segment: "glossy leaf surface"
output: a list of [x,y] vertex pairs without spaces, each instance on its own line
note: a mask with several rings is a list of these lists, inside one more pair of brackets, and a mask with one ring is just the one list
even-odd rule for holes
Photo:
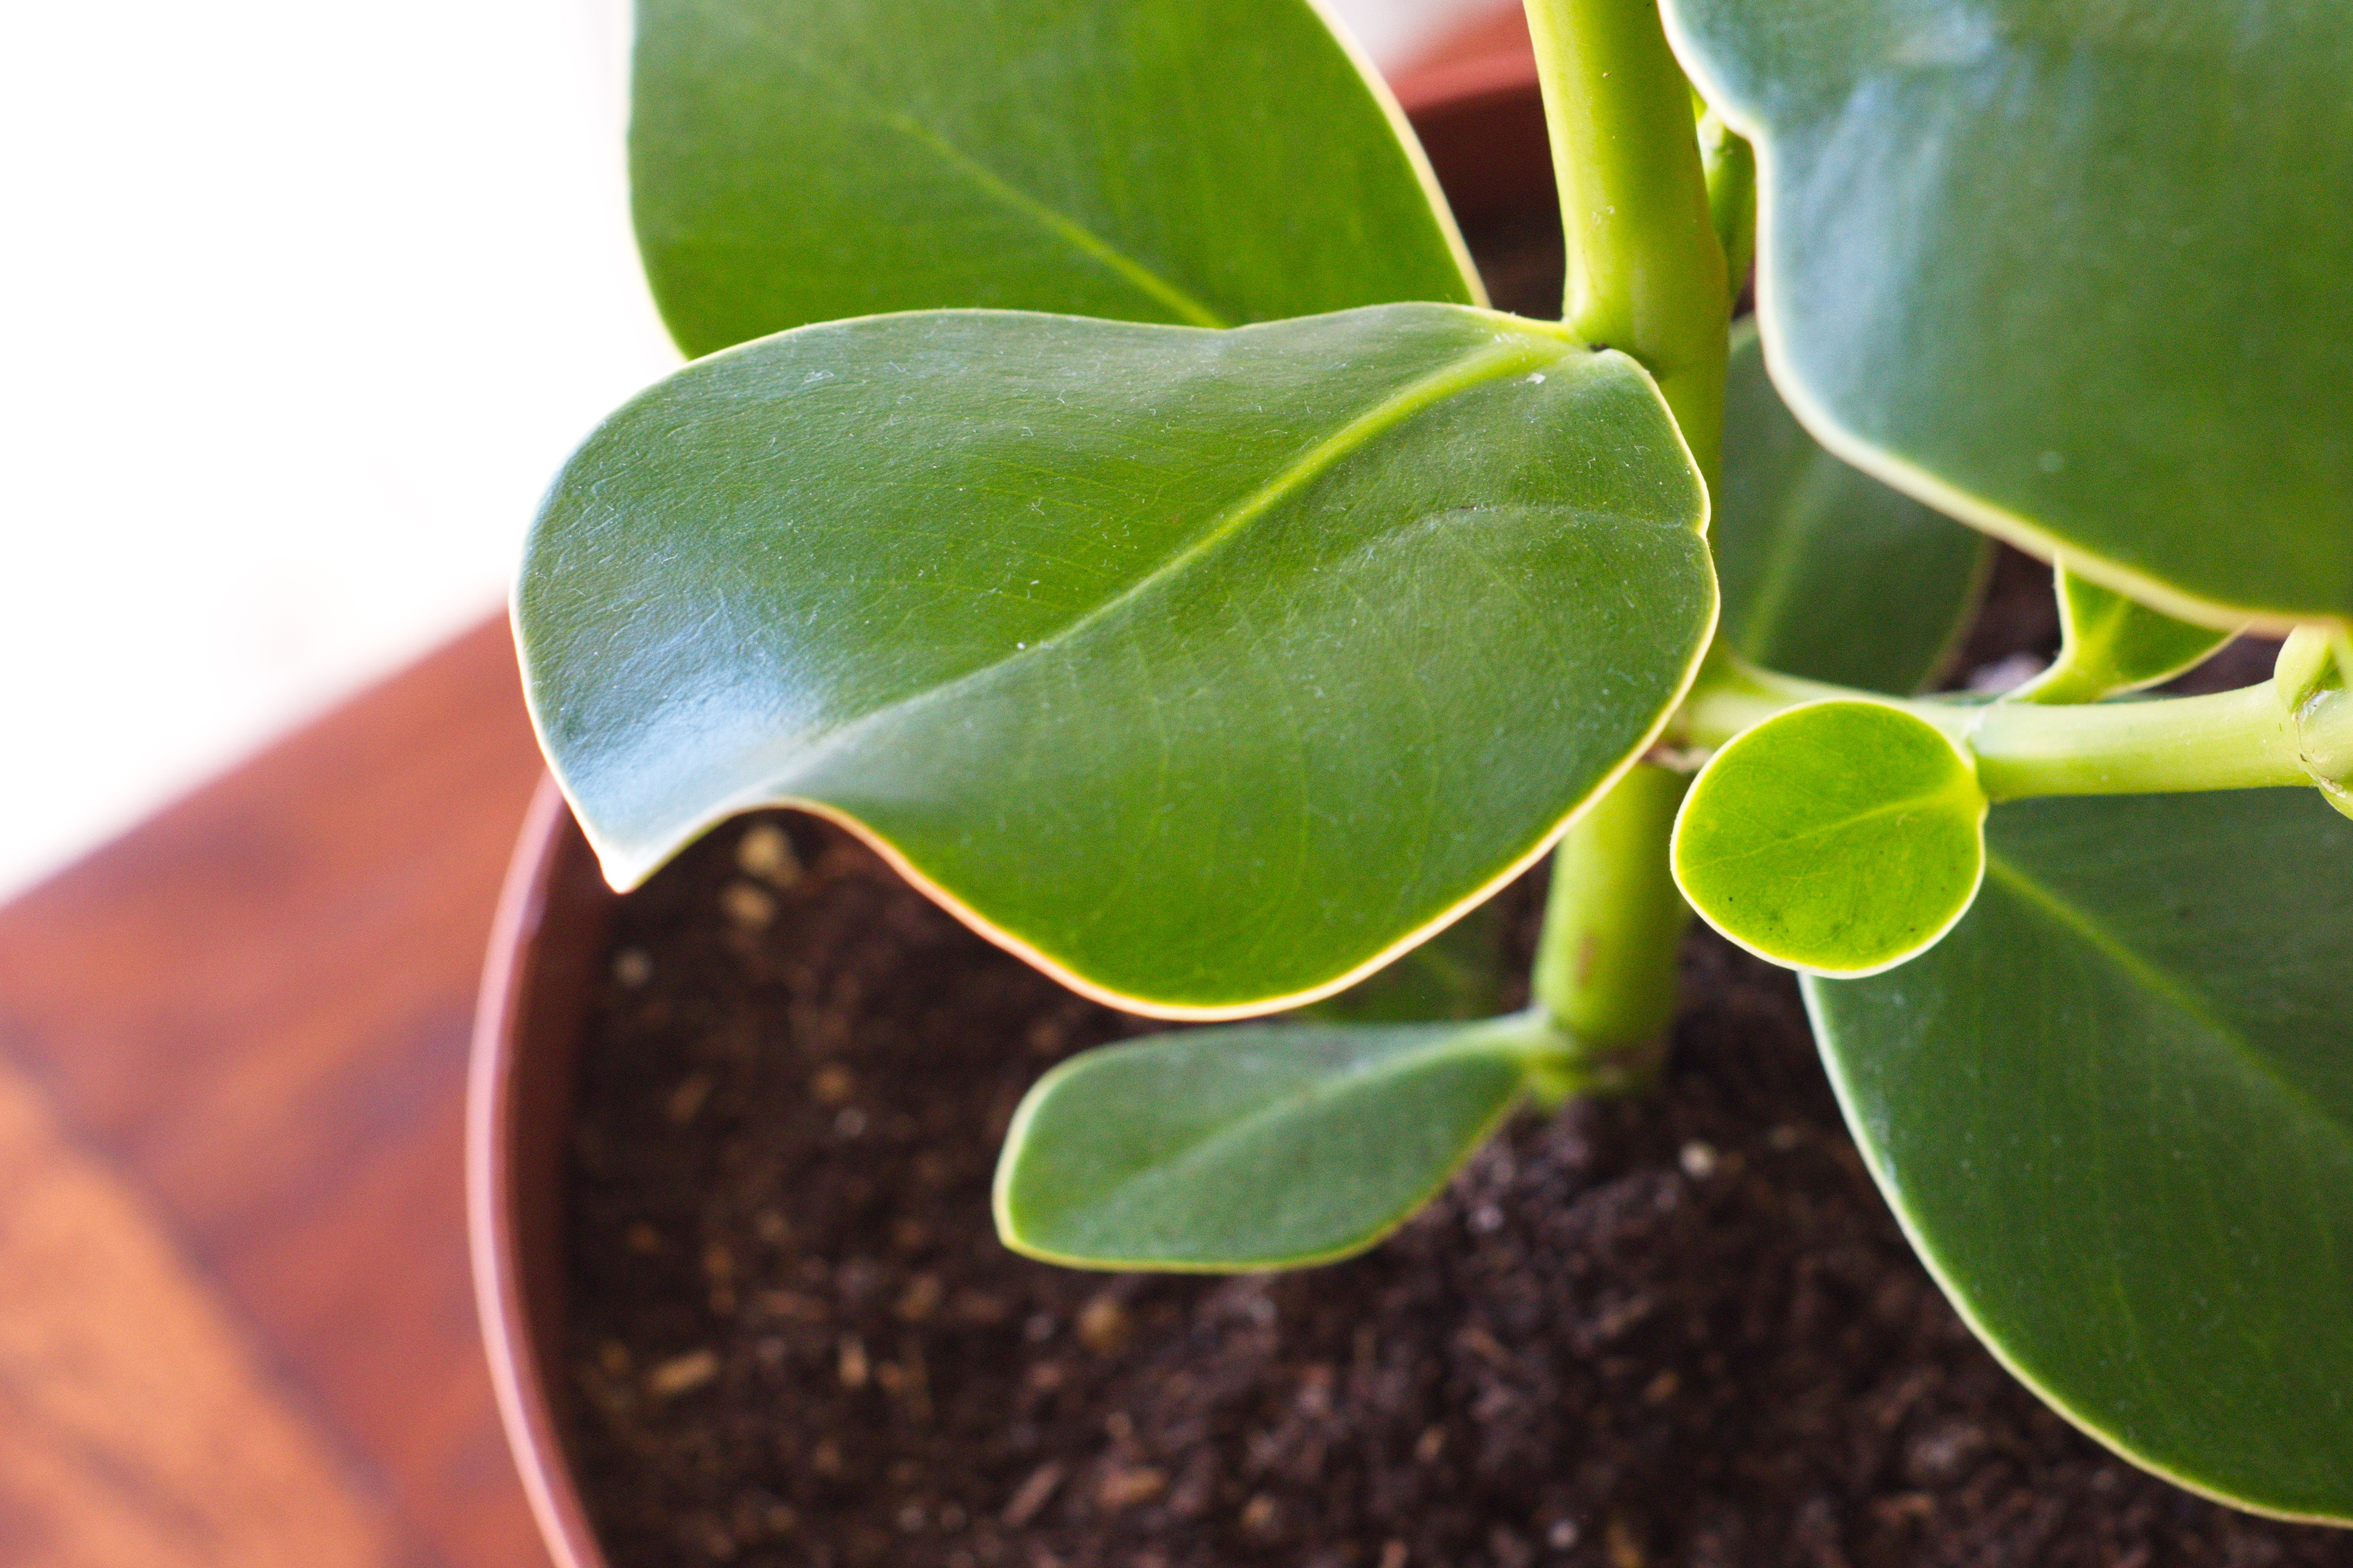
[[1648,743],[1685,686],[1715,620],[1700,480],[1652,384],[1629,359],[1578,348],[1546,326],[1460,307],[1407,304],[1221,332],[997,312],[917,313],[802,329],[689,366],[618,413],[566,467],[533,534],[517,604],[528,690],[545,749],[616,883],[631,884],[715,820],[762,803],[803,804],[856,825],[979,930],[1094,994],[1176,1016],[1231,1016],[1325,995],[1436,929],[1539,853],[1569,813]]
[[1923,1256],[1978,1333],[2045,1399],[2132,1458],[2197,1489],[2278,1512],[2353,1520],[2353,830],[2304,789],[2039,802],[2002,805],[1990,819],[1989,877],[1977,906],[1942,944],[1901,970],[1858,983],[1807,982],[1819,1036],[1858,1142]]
[[1934,677],[1974,610],[1991,557],[1990,541],[1844,463],[1820,446],[1792,416],[1771,383],[1753,324],[1735,332],[1727,383],[1723,484],[1711,531],[1721,581],[1724,634],[1744,657],[1762,667],[1823,681],[1908,696]]
[[682,348],[695,355],[814,321],[939,307],[1005,307],[1208,327],[1412,300],[1472,302],[1477,287],[1401,118],[1306,0],[1008,0],[953,5],[897,0],[639,0],[629,156],[638,242],[661,312]]
[[1000,1235],[1015,1249],[1054,1261],[1104,1268],[1235,1269],[1296,1266],[1333,1259],[1374,1245],[1436,1193],[1514,1103],[1525,1085],[1521,1054],[1540,1026],[1516,1016],[1470,1025],[1393,1026],[1248,1025],[1187,1031],[1081,1054],[1040,1079],[1018,1112],[997,1174],[996,1206]]
[[1984,868],[1981,829],[1988,806],[1970,762],[1937,728],[1900,709],[1874,702],[1839,700],[1800,705],[1767,719],[1725,745],[1695,779],[1677,819],[1671,850],[1675,880],[1695,910],[1726,937],[1771,962],[1812,973],[1870,973],[1901,963],[1936,942],[1969,907]]
[[2053,574],[2063,633],[2063,647],[2051,669],[2015,695],[2024,700],[2049,704],[2082,703],[2158,684],[2196,666],[2231,639],[2231,632],[2179,621],[2061,568]]
[[1883,479],[2159,607],[2225,626],[2248,619],[2353,616],[2353,10],[2330,0],[1666,0],[1671,33],[1709,103],[1757,143],[1763,171],[1757,304],[1777,380],[1816,434]]

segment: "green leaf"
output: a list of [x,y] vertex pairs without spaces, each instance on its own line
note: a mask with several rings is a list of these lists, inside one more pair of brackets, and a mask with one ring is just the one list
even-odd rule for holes
[[1862,700],[1807,703],[1777,714],[1726,743],[1696,777],[1677,820],[1671,847],[1673,876],[1695,910],[1729,939],[1775,963],[1816,973],[1866,975],[1900,963],[1936,943],[1969,908],[1984,871],[1982,827],[1988,807],[1969,758],[1933,724],[1899,708]]
[[1629,358],[1573,345],[1556,328],[1463,307],[1403,304],[1220,332],[1001,312],[925,312],[804,328],[691,365],[624,407],[558,478],[530,542],[516,607],[528,691],[545,750],[616,884],[632,884],[715,821],[750,806],[791,802],[852,825],[976,928],[1091,994],[1170,1016],[1225,1016],[1303,1004],[1341,988],[1448,922],[1541,853],[1569,815],[1651,742],[1688,682],[1715,622],[1700,479],[1652,383]]
[[1495,1012],[1505,975],[1500,917],[1493,901],[1478,906],[1440,932],[1353,985],[1298,1011],[1301,1018],[1336,1023],[1403,1023],[1478,1019]]
[[2169,613],[2214,625],[2353,616],[2353,7],[2316,0],[1665,0],[1671,35],[1708,102],[1757,144],[1762,170],[1757,309],[1782,390],[1812,430],[1841,455],[1950,512]]
[[1968,623],[1990,566],[1990,541],[1847,465],[1820,447],[1790,414],[1772,384],[1753,323],[1736,329],[1727,384],[1723,481],[1711,532],[1723,594],[1725,636],[1753,664],[1817,680],[1908,696],[1933,679]]
[[2050,670],[2014,694],[2018,699],[2048,704],[2084,703],[2161,683],[2196,666],[2231,639],[2232,632],[2181,622],[2086,580],[2062,566],[2053,573],[2063,636],[2062,650]]
[[987,5],[916,4],[916,0],[639,0],[629,156],[638,239],[659,306],[681,348],[695,355],[819,320],[938,307],[1005,307],[1201,326],[1229,325],[1393,301],[1482,300],[1451,219],[1393,100],[1305,0],[997,0]]
[[1806,984],[1821,1045],[1858,1142],[1922,1255],[1972,1327],[2042,1398],[2131,1459],[2202,1492],[2274,1512],[2353,1522],[2353,827],[2299,789],[2200,795],[2052,800],[2003,805],[1990,821],[1989,879],[1970,916],[1935,951],[1898,972],[1863,982]]
[[1525,1015],[1471,1025],[1378,1026],[1249,1025],[1186,1031],[1087,1052],[1059,1066],[1035,1086],[1017,1113],[997,1173],[995,1204],[1000,1237],[1016,1250],[1053,1262],[1099,1268],[1225,1270],[1306,1266],[1371,1247],[1433,1196],[1511,1109],[1526,1085],[1525,1056],[1546,1043],[1546,1026]]

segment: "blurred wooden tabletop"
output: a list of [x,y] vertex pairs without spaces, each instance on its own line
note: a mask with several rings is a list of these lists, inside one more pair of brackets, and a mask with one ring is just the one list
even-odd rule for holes
[[503,622],[484,625],[0,910],[0,1561],[12,1568],[530,1568],[545,1561],[501,1440],[475,1327],[463,1235],[460,1155],[464,1067],[474,988],[501,874],[539,769]]

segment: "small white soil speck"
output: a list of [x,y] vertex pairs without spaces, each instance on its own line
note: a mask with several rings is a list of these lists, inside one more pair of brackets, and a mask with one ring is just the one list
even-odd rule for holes
[[838,1376],[842,1387],[852,1389],[863,1387],[869,1380],[871,1367],[862,1341],[857,1335],[843,1335],[838,1344]]
[[747,931],[763,930],[773,922],[776,912],[776,901],[771,894],[748,881],[735,881],[728,884],[720,893],[719,901],[722,911],[733,925]]
[[736,847],[736,864],[743,873],[779,889],[789,888],[800,879],[802,868],[787,834],[774,823],[762,822],[747,829]]
[[684,1126],[691,1122],[706,1101],[714,1085],[714,1080],[709,1072],[697,1071],[680,1083],[670,1095],[665,1108],[666,1118],[675,1126]]
[[706,1347],[690,1352],[659,1363],[649,1371],[645,1378],[647,1392],[658,1398],[673,1398],[706,1385],[716,1377],[719,1368],[719,1359],[712,1350]]

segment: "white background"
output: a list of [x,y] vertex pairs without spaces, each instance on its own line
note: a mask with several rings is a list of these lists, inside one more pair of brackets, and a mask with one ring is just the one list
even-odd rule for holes
[[[564,454],[606,411],[677,361],[645,300],[628,242],[620,157],[625,13],[611,0],[123,0],[117,5],[16,7],[0,66],[0,893],[26,886],[289,727],[500,605],[523,524]],[[1409,58],[1436,31],[1493,0],[1335,0],[1334,6],[1386,65]]]

